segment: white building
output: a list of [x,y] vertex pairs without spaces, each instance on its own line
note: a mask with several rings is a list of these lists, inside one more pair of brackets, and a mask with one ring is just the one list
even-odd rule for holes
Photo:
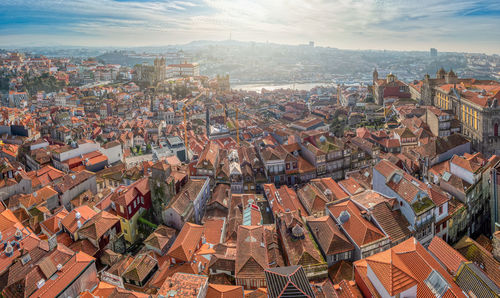
[[109,164],[112,164],[116,162],[124,160],[123,159],[123,152],[122,147],[120,142],[116,141],[112,141],[105,144],[99,149],[101,153],[105,155],[108,159]]
[[198,63],[185,63],[181,64],[170,64],[166,69],[166,74],[167,78],[176,77],[181,77],[198,76],[200,75]]

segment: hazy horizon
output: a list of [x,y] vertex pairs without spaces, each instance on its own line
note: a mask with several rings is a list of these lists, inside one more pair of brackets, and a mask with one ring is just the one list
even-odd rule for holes
[[[132,51],[136,49],[153,48],[166,48],[170,47],[175,48],[181,48],[186,46],[190,46],[195,43],[217,44],[231,41],[237,43],[249,43],[264,44],[269,43],[270,45],[283,46],[289,46],[293,47],[298,46],[307,46],[310,41],[295,44],[279,43],[268,41],[261,41],[247,40],[249,41],[230,39],[222,39],[220,40],[194,40],[183,43],[174,44],[154,45],[119,46],[111,45],[89,45],[67,44],[55,44],[45,45],[41,44],[11,45],[8,44],[4,45],[0,44],[0,49],[14,50],[16,49],[45,48],[52,47],[56,48],[95,49],[124,50],[128,50]],[[315,47],[319,47],[335,49],[345,51],[375,51],[402,52],[429,52],[430,48],[414,49],[375,48],[344,48],[327,45],[323,45],[315,43]],[[447,51],[437,48],[439,53],[455,53],[478,54],[483,54],[500,55],[500,48],[497,52],[491,53],[453,50]]]
[[460,0],[451,2],[443,0],[423,0],[418,2],[407,0],[309,0],[274,1],[254,0],[181,0],[177,1],[145,0],[79,0],[71,1],[49,0],[7,0],[0,3],[0,47],[68,46],[87,47],[151,47],[183,44],[200,40],[227,40],[231,34],[232,39],[240,41],[270,42],[278,44],[297,45],[313,41],[318,46],[333,47],[341,49],[368,50],[426,51],[433,47],[446,52],[500,53],[500,1]]

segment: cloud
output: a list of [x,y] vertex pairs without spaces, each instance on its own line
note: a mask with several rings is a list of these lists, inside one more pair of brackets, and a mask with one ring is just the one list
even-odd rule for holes
[[[499,48],[500,4],[495,1],[447,0],[226,0],[139,1],[87,0],[62,1],[58,0],[3,0],[0,5],[0,44],[8,44],[8,38],[15,36],[20,42],[23,36],[31,39],[38,34],[45,39],[63,42],[76,42],[82,45],[101,45],[105,43],[118,46],[161,45],[185,42],[198,39],[225,39],[231,31],[234,38],[241,40],[271,41],[285,43],[302,43],[313,39],[319,44],[347,48],[425,49],[432,46],[452,50],[495,52]],[[71,31],[79,35],[69,39]]]

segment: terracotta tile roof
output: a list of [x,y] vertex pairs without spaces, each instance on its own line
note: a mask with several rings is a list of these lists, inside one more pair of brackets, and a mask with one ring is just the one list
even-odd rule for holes
[[122,145],[119,143],[121,142],[119,142],[115,140],[116,141],[111,141],[106,143],[101,146],[102,148],[107,149],[111,148]]
[[335,292],[338,298],[348,298],[361,297],[362,295],[360,291],[355,282],[355,281],[350,280],[352,281],[343,280],[338,284],[334,285]]
[[[492,240],[483,234],[482,234],[476,238],[476,242],[488,251],[491,252],[492,252],[493,248],[493,244]],[[496,233],[495,233],[493,237],[497,236],[495,235],[500,235],[500,234]]]
[[302,204],[299,200],[294,190],[290,188],[285,185],[277,189],[274,184],[264,184],[263,186],[266,197],[271,207],[274,214],[289,211],[300,210],[301,214],[306,215],[308,214]]
[[465,157],[454,155],[450,162],[470,172],[475,173],[485,164],[485,160],[481,158],[476,155],[469,157]]
[[463,256],[468,260],[478,265],[488,276],[492,280],[497,284],[500,284],[500,262],[497,261],[490,252],[469,237],[465,236],[458,242],[453,247]]
[[75,252],[79,252],[80,251],[85,253],[89,255],[90,256],[94,256],[97,254],[98,250],[89,240],[85,239],[83,240],[79,240],[73,243],[68,247]]
[[196,250],[205,229],[203,226],[198,225],[187,222],[184,225],[176,239],[169,250],[167,254],[170,256],[182,261],[187,262],[191,261],[192,257]]
[[135,257],[134,259],[125,270],[122,275],[122,278],[135,281],[142,282],[154,269],[157,264],[157,260],[147,253],[143,253]]
[[194,201],[201,190],[206,181],[205,179],[193,179],[191,178],[186,184],[172,199],[167,207],[168,208],[173,208],[177,213],[182,214],[187,210],[189,205]]
[[263,226],[239,226],[238,230],[236,262],[235,265],[235,274],[237,278],[264,278],[264,269],[269,268],[269,259],[266,247],[265,232]]
[[242,286],[228,285],[214,284],[210,283],[207,292],[206,297],[209,298],[243,298],[244,296],[244,291]]
[[373,217],[380,226],[383,231],[388,235],[392,242],[398,242],[406,239],[413,235],[409,228],[410,225],[399,209],[395,209],[394,207],[398,202],[394,199],[390,199],[372,190],[365,190],[365,191],[350,198],[367,210],[367,215]]
[[62,244],[68,247],[73,243],[73,241],[69,235],[68,233],[62,233],[58,234],[56,238],[57,238],[57,242],[60,244]]
[[[44,285],[34,293],[33,293],[32,297],[45,297],[50,298],[58,295],[81,274],[86,270],[87,270],[88,266],[94,263],[95,259],[89,256],[82,252],[77,252],[69,261],[65,263],[61,270],[57,274],[57,278],[51,279],[46,280]],[[90,285],[94,284],[97,285],[98,281],[97,277],[96,276],[90,277],[85,281]]]
[[[283,247],[288,259],[289,265],[301,265],[305,267],[314,264],[316,265],[324,263],[326,272],[326,264],[321,253],[315,244],[308,230],[300,218],[298,218],[298,213],[295,211],[283,213],[278,214],[278,226],[281,232],[281,236]],[[298,236],[293,238],[294,234]]]
[[418,193],[423,192],[428,194],[429,190],[427,185],[421,181],[408,174],[398,167],[390,162],[386,160],[381,160],[374,168],[386,178],[386,185],[390,188],[402,198],[411,204],[416,197]]
[[225,218],[211,218],[206,220],[203,226],[205,229],[204,228],[204,233],[206,240],[207,243],[213,244],[217,244],[221,242],[222,232],[225,225]]
[[439,186],[432,184],[428,189],[429,198],[431,199],[436,206],[440,206],[449,201],[450,200],[446,194],[444,192]]
[[[56,273],[58,264],[65,264],[75,253],[63,245],[58,244],[54,250],[48,252],[48,247],[44,248],[38,247],[29,252],[29,261],[25,262],[16,262],[13,266],[9,268],[7,287],[4,291],[4,295],[9,296],[18,296],[20,291],[27,297],[37,289],[36,283],[42,279],[49,279]],[[23,287],[19,289],[19,283],[21,283]]]
[[437,164],[436,164],[429,169],[429,172],[437,176],[438,176],[442,177],[445,172],[451,173],[450,168],[450,161],[448,160]]
[[379,253],[374,256],[367,258],[367,262],[371,269],[374,271],[381,282],[390,295],[393,296],[412,287],[418,283],[410,272],[409,268],[395,256],[395,252],[391,250],[386,250],[386,251]]
[[38,170],[29,172],[27,173],[29,177],[33,179],[33,183],[35,183],[35,179],[36,180],[43,186],[47,185],[56,180],[64,176],[64,173],[61,171],[56,169],[49,165],[47,165]]
[[[82,227],[84,223],[91,218],[97,214],[94,210],[89,207],[85,205],[73,209],[68,215],[67,215],[62,219],[61,224],[71,233],[75,233],[78,229],[78,223],[76,222],[80,221]],[[79,221],[76,217],[77,217],[77,212],[80,216],[80,217]]]
[[231,189],[230,185],[222,183],[216,186],[211,197],[208,202],[207,205],[211,205],[217,203],[219,204],[223,207],[228,208],[231,195]]
[[236,254],[236,245],[232,244],[220,243],[221,244],[216,244],[213,248],[215,251],[210,261],[209,267],[214,268],[220,270],[230,271],[234,271]]
[[120,257],[114,264],[112,264],[110,268],[106,270],[108,272],[112,274],[117,276],[121,276],[126,270],[129,266],[134,260],[135,259],[131,256],[125,255]]
[[343,280],[353,280],[354,278],[353,264],[350,262],[343,260],[340,261],[336,263],[328,269],[328,274],[330,278],[335,284],[339,283]]
[[98,240],[107,232],[114,226],[119,222],[119,218],[111,213],[105,211],[101,211],[88,220],[78,231],[79,236],[82,237],[94,240]]
[[363,292],[366,296],[371,295],[369,296],[376,297],[381,297],[381,295],[379,294],[370,280],[367,275],[367,260],[365,259],[360,259],[362,260],[355,261],[353,264],[355,272],[356,274],[357,272],[356,280],[358,283],[362,283],[366,288],[368,293],[367,294],[364,290]]
[[127,186],[123,185],[116,189],[111,199],[116,203],[121,205],[125,207],[127,206],[139,195],[145,196],[150,191],[149,186],[149,177],[145,177],[140,179],[133,183]]
[[288,145],[283,145],[283,147],[287,152],[292,153],[295,151],[301,151],[301,149],[299,143],[295,142],[296,143],[286,144]]
[[243,208],[249,205],[250,200],[256,201],[256,196],[253,194],[233,194],[230,201],[230,205],[228,219],[226,229],[226,233],[225,242],[235,242],[237,237],[237,232],[239,227],[243,222]]
[[110,249],[105,249],[102,253],[100,257],[100,260],[104,265],[111,266],[119,261],[122,257],[122,255],[113,251]]
[[326,278],[322,280],[318,280],[310,281],[311,287],[316,298],[336,298],[338,297],[336,293],[333,285],[330,279]]
[[[392,296],[400,293],[405,290],[417,285],[417,297],[433,297],[434,294],[425,282],[432,272],[436,272],[448,283],[449,287],[445,291],[443,297],[450,297],[454,295],[457,297],[464,297],[460,288],[454,283],[453,279],[446,271],[415,238],[411,238],[394,247],[366,258],[366,262],[375,275],[382,284],[387,292]],[[357,262],[353,265],[357,266]]]
[[338,185],[351,196],[363,191],[364,189],[356,180],[351,177],[350,177],[346,179],[338,182]]
[[298,167],[299,173],[308,173],[315,172],[316,170],[316,168],[306,160],[300,156],[298,156]]
[[179,272],[168,278],[167,278],[160,289],[157,294],[166,297],[184,297],[188,298],[191,297],[196,298],[200,292],[200,290],[208,284],[208,277],[206,276],[183,273],[179,273]]
[[443,240],[439,237],[435,236],[430,243],[428,247],[429,252],[436,258],[437,258],[440,263],[443,264],[450,274],[454,276],[457,272],[462,262],[468,261],[457,251],[449,245]]
[[317,179],[313,179],[307,184],[298,191],[297,193],[303,204],[306,209],[311,213],[317,213],[322,214],[325,208],[325,204],[332,201],[339,200],[350,196],[345,192],[342,189],[332,178],[319,178]]
[[354,246],[347,238],[339,229],[332,218],[329,216],[325,216],[317,218],[311,217],[307,218],[307,223],[311,229],[312,233],[325,254],[328,255],[332,255],[349,251],[354,250]]
[[376,170],[385,177],[387,178],[393,173],[396,171],[401,171],[401,169],[392,163],[386,160],[382,160],[373,168]]
[[348,216],[347,220],[341,225],[346,232],[357,245],[359,247],[382,239],[386,237],[376,226],[361,215],[361,212],[355,204],[349,200],[348,200],[328,205],[328,208],[332,215],[339,221],[341,213],[347,212]]
[[138,292],[126,290],[116,286],[101,281],[98,285],[92,292],[88,298],[101,297],[114,297],[141,298],[145,298],[150,297],[150,295]]
[[405,217],[400,210],[393,210],[388,201],[384,203],[380,203],[373,207],[371,214],[376,220],[379,224],[385,233],[388,235],[392,242],[398,242],[402,240],[406,239],[413,235],[413,233],[410,229],[410,225]]
[[[332,200],[340,200],[349,197],[349,195],[344,191],[342,189],[337,183],[337,182],[330,177],[326,178],[321,178],[313,179],[310,181],[322,190],[322,191],[327,189],[330,190],[332,196],[333,196]],[[321,187],[321,185],[323,186],[325,187]]]
[[[209,142],[203,151],[197,163],[196,168],[198,168],[215,167],[216,165],[217,158],[219,153],[219,147],[216,142]],[[207,165],[204,165],[206,161]]]
[[259,289],[245,291],[245,298],[267,298],[268,296],[267,292],[267,288],[257,288]]
[[174,236],[175,238],[176,231],[175,229],[161,225],[159,225],[156,230],[149,235],[144,241],[144,244],[154,247],[163,252],[169,242]]
[[54,186],[55,189],[60,193],[64,193],[76,186],[96,175],[93,173],[85,170],[80,172],[71,174],[66,174],[68,175],[63,176],[62,181]]

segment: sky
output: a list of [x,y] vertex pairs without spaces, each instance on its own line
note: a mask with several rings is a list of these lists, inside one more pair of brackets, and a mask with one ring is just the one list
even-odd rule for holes
[[231,33],[232,39],[243,41],[270,42],[284,44],[303,44],[314,40],[316,45],[348,49],[427,50],[432,46],[441,51],[495,53],[500,54],[500,0],[177,0],[171,1],[151,0],[0,0],[0,46],[86,46],[109,47],[162,46],[187,43],[198,40],[228,40]]

